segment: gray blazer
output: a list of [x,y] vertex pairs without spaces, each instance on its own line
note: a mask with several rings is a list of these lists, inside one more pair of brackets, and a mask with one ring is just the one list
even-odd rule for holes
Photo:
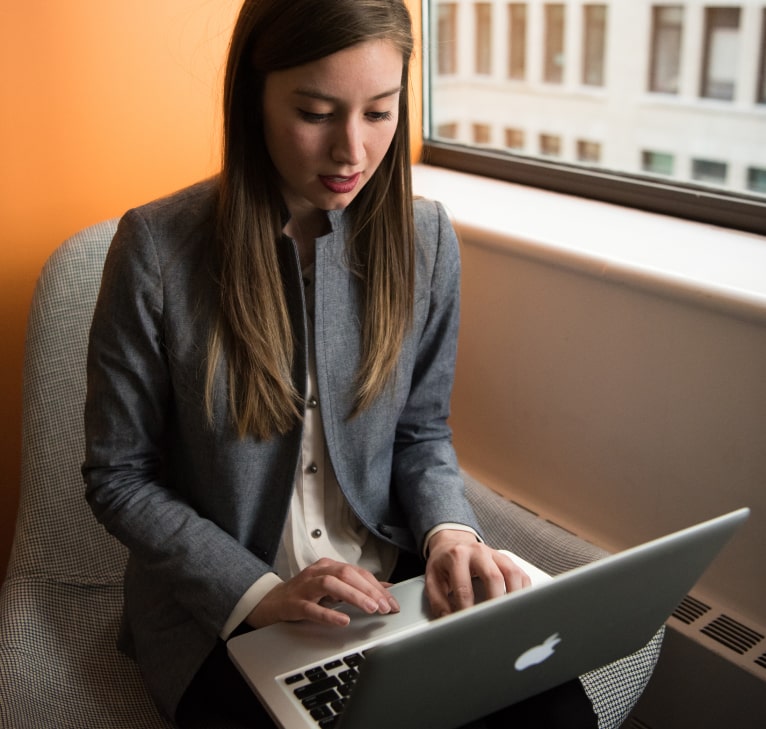
[[[88,502],[102,524],[129,548],[120,646],[138,662],[156,702],[171,716],[191,679],[213,647],[224,622],[249,586],[271,568],[283,529],[299,455],[302,433],[300,423],[286,436],[263,441],[236,437],[227,408],[225,367],[219,368],[214,424],[210,424],[203,405],[207,339],[217,302],[209,256],[217,182],[210,180],[125,214],[108,254],[91,331],[85,421],[87,447],[83,472]],[[345,262],[345,230],[343,212],[330,212],[331,233],[317,240],[315,317],[317,378],[328,450],[343,493],[359,518],[373,534],[405,550],[418,551],[428,530],[442,522],[460,522],[479,530],[464,494],[447,420],[454,367],[459,307],[459,253],[455,234],[440,204],[419,200],[416,204],[417,258],[414,325],[405,340],[393,385],[364,414],[349,420],[360,353],[359,290]],[[294,243],[285,237],[278,243],[285,289],[298,342],[294,376],[299,392],[305,392],[307,359],[302,277]]]

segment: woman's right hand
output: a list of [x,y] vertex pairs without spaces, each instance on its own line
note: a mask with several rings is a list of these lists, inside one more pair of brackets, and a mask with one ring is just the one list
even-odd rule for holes
[[342,612],[329,608],[322,604],[342,602],[356,607],[368,614],[399,612],[400,607],[385,585],[379,581],[368,571],[356,566],[324,558],[309,566],[293,578],[272,589],[251,612],[246,620],[247,624],[254,628],[259,628],[282,621],[300,621],[305,620],[343,627],[350,622],[349,616]]

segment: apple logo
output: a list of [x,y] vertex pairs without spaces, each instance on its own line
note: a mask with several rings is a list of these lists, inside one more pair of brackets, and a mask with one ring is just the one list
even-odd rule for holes
[[532,647],[520,655],[514,664],[517,671],[522,671],[534,665],[541,663],[554,654],[555,647],[562,641],[557,632],[546,639],[542,644]]

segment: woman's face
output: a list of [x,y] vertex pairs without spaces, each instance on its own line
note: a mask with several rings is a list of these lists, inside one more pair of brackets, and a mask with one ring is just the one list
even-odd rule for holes
[[265,143],[280,178],[281,190],[293,219],[299,220],[314,216],[316,212],[346,208],[375,173],[389,148],[397,126],[403,64],[402,54],[390,41],[372,40],[348,48],[316,61],[286,70],[269,73],[265,81],[263,101]]

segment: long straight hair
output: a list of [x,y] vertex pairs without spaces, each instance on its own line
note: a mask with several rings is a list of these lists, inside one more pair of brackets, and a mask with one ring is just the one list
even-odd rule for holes
[[393,378],[404,337],[413,317],[415,250],[408,119],[409,63],[413,48],[410,16],[402,0],[246,0],[239,14],[230,45],[224,88],[224,137],[214,254],[220,292],[219,316],[208,346],[206,409],[212,420],[215,373],[224,360],[227,364],[229,409],[241,438],[249,434],[260,440],[289,431],[301,417],[302,403],[292,379],[294,337],[277,257],[277,242],[282,234],[284,205],[279,188],[278,177],[265,144],[262,113],[263,87],[268,73],[303,65],[368,40],[386,39],[402,52],[403,65],[398,124],[391,145],[377,171],[347,208],[350,230],[347,255],[349,266],[359,282],[363,304],[361,361],[356,377],[354,416],[371,405]]

